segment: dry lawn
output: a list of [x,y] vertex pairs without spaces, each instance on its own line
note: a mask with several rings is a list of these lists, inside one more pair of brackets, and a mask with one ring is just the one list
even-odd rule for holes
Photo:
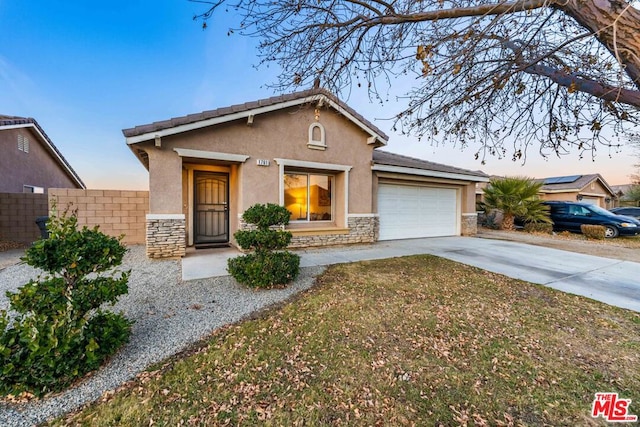
[[330,267],[312,290],[293,301],[250,320],[221,329],[197,349],[153,369],[80,412],[56,421],[51,425],[123,426],[234,425],[445,425],[580,425],[605,424],[589,416],[595,392],[610,391],[632,400],[631,413],[640,414],[640,314],[491,273],[432,256],[416,256]]

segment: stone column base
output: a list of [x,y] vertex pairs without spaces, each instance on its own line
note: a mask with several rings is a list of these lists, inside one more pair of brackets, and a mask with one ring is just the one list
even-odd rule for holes
[[461,220],[461,234],[464,236],[474,236],[477,234],[478,226],[478,217],[477,213],[463,213]]
[[186,252],[186,223],[184,214],[148,214],[146,217],[146,255],[150,258],[162,258],[183,257]]

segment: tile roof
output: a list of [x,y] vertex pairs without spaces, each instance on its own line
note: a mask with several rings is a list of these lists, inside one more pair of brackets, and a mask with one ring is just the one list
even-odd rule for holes
[[461,174],[488,178],[488,175],[481,171],[474,171],[437,163],[425,160],[402,155],[379,150],[373,150],[373,162],[376,164],[418,169],[457,174]]
[[64,169],[66,169],[73,180],[82,188],[86,188],[84,183],[52,141],[43,129],[34,118],[29,118],[5,115],[0,114],[0,129],[5,126],[26,125],[30,125],[36,128],[39,134],[43,136],[45,144],[48,146],[54,156],[58,158]]
[[216,109],[174,118],[149,124],[137,126],[133,128],[123,129],[124,136],[128,138],[190,124],[210,119],[218,118],[237,113],[247,112],[259,108],[273,106],[291,101],[300,100],[309,97],[321,95],[327,98],[339,106],[351,115],[357,120],[387,141],[389,137],[377,127],[331,93],[324,89],[318,88],[286,94]]

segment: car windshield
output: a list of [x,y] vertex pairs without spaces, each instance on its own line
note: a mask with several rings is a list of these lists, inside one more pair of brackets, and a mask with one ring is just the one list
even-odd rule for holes
[[610,216],[613,214],[611,212],[607,210],[595,205],[592,205],[588,208],[592,211],[601,215],[605,215]]

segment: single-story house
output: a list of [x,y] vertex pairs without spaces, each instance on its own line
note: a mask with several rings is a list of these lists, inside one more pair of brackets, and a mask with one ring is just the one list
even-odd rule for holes
[[49,188],[71,188],[84,189],[85,185],[78,175],[35,119],[15,116],[0,115],[0,193],[47,193]]
[[149,213],[146,220],[147,252],[148,257],[184,256],[187,246],[234,245],[233,233],[248,226],[242,222],[242,213],[255,203],[277,203],[286,207],[292,214],[288,228],[293,234],[292,247],[373,242],[379,240],[436,236],[469,235],[476,233],[475,183],[489,181],[483,172],[462,169],[381,151],[388,141],[387,135],[332,94],[322,89],[313,89],[139,126],[123,130],[128,146],[149,172]]
[[621,185],[616,185],[610,186],[616,196],[617,200],[616,201],[615,207],[624,206],[637,206],[639,205],[638,201],[634,200],[630,193],[636,187],[638,187],[638,184],[625,184]]
[[540,191],[540,198],[544,200],[573,201],[577,201],[594,204],[607,209],[615,206],[616,194],[600,174],[588,174],[586,175],[578,175],[551,177],[542,179],[543,185]]

